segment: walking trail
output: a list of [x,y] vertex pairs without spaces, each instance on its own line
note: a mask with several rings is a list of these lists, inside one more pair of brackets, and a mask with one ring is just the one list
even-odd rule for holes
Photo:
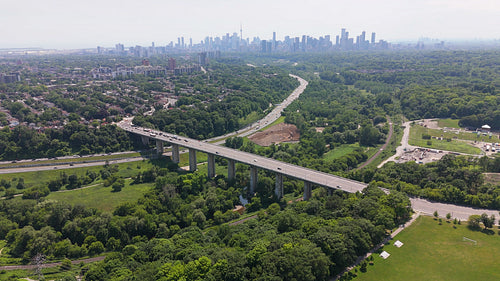
[[388,145],[389,144],[393,134],[393,124],[389,116],[387,116],[387,120],[389,123],[389,130],[388,135],[384,144],[371,158],[357,168],[357,169],[361,169],[368,165],[373,161],[380,155],[383,150],[385,150]]

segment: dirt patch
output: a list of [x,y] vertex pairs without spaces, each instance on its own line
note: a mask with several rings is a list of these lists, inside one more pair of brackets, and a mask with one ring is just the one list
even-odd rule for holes
[[275,144],[283,142],[292,142],[300,140],[300,134],[298,129],[295,125],[282,123],[271,127],[261,132],[258,132],[250,136],[249,139],[253,142],[261,146],[269,146],[274,143]]

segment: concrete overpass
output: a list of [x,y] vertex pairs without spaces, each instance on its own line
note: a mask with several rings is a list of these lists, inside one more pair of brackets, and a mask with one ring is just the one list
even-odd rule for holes
[[283,195],[283,176],[300,180],[304,182],[304,199],[308,200],[311,196],[312,185],[323,186],[329,190],[338,189],[352,193],[363,190],[367,185],[363,183],[333,175],[306,168],[265,157],[225,147],[193,139],[159,131],[135,126],[129,123],[121,122],[118,125],[123,129],[134,134],[140,135],[145,143],[153,139],[156,143],[157,151],[162,154],[164,147],[164,143],[170,143],[172,148],[172,160],[177,163],[179,162],[179,147],[184,147],[189,149],[189,163],[190,171],[197,170],[196,152],[200,151],[208,154],[208,177],[215,177],[215,157],[220,157],[228,159],[228,178],[231,179],[235,177],[235,163],[237,162],[246,164],[250,166],[250,193],[254,193],[257,185],[257,179],[258,169],[262,169],[276,173],[275,193],[280,199]]

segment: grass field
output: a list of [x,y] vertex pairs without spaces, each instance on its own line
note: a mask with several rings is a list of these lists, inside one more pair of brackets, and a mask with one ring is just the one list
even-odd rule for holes
[[[12,181],[14,179],[23,178],[25,183],[28,187],[55,179],[59,177],[60,173],[64,172],[68,175],[75,174],[79,176],[85,175],[88,170],[98,172],[104,167],[101,165],[98,166],[94,166],[77,168],[65,169],[56,169],[39,171],[18,173],[0,174],[0,180],[4,179],[8,181]],[[119,176],[124,177],[130,177],[136,175],[138,171],[141,171],[149,169],[152,167],[152,163],[148,160],[144,161],[140,160],[131,162],[117,164],[120,168]]]
[[[496,233],[491,235],[478,231],[470,231],[465,224],[459,225],[454,229],[452,223],[443,222],[441,226],[433,218],[421,216],[416,222],[398,235],[387,245],[382,248],[391,255],[384,261],[378,254],[374,254],[374,266],[369,265],[367,273],[361,273],[358,267],[357,277],[353,279],[358,281],[381,280],[389,281],[394,280],[418,281],[425,280],[448,280],[452,281],[469,280],[500,280],[500,266],[498,262],[500,247],[500,236]],[[392,245],[397,239],[405,244],[400,249]],[[470,242],[463,241],[463,236],[477,241],[477,246]]]
[[457,119],[438,119],[437,122],[438,122],[438,126],[442,128],[446,127],[451,128],[460,128],[460,126],[458,124],[459,120]]
[[137,152],[132,152],[130,153],[126,153],[114,155],[106,155],[86,157],[78,158],[45,160],[41,161],[23,162],[12,163],[0,164],[0,167],[6,167],[10,168],[21,167],[24,165],[38,164],[36,165],[45,164],[50,164],[73,163],[80,163],[86,161],[93,161],[114,160],[128,158],[141,156],[141,153]]
[[360,148],[359,143],[354,143],[356,144],[346,144],[336,147],[332,150],[329,151],[323,155],[324,160],[330,161],[339,158],[352,152],[359,148]]
[[131,180],[126,180],[125,185],[120,192],[112,192],[112,187],[105,187],[100,184],[86,188],[62,192],[52,192],[45,198],[48,200],[55,200],[68,203],[72,205],[77,204],[82,204],[89,208],[96,208],[103,211],[112,211],[120,204],[126,202],[134,202],[142,196],[146,192],[153,188],[154,183],[140,184],[130,185]]
[[[471,133],[463,133],[457,134],[440,130],[424,128],[424,127],[417,125],[413,125],[410,130],[409,143],[411,145],[436,149],[450,151],[472,154],[478,154],[482,151],[479,148],[471,146],[471,145],[465,142],[453,139],[453,137],[457,137],[461,140],[476,140],[476,135]],[[435,137],[439,137],[443,136],[444,140],[431,139],[431,146],[426,143],[430,140],[422,139],[422,134],[427,134]],[[446,139],[448,138],[452,139],[449,143]]]

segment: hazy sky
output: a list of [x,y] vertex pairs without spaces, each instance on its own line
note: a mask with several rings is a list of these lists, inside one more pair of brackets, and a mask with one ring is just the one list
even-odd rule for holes
[[148,46],[154,41],[157,46],[166,44],[184,35],[187,43],[191,37],[196,44],[208,36],[218,36],[239,31],[241,22],[243,29],[243,38],[258,36],[262,39],[271,39],[273,30],[277,32],[277,39],[282,40],[285,35],[295,36],[310,35],[317,37],[330,34],[333,38],[340,33],[340,28],[345,27],[350,33],[350,37],[354,37],[364,31],[377,33],[377,40],[384,39],[393,42],[400,40],[416,40],[421,37],[437,38],[442,40],[459,39],[500,39],[500,0],[310,0],[306,1],[296,0],[3,0],[0,11],[0,48],[25,47],[62,48],[83,48],[101,46],[110,47],[122,42],[126,46],[139,45]]

